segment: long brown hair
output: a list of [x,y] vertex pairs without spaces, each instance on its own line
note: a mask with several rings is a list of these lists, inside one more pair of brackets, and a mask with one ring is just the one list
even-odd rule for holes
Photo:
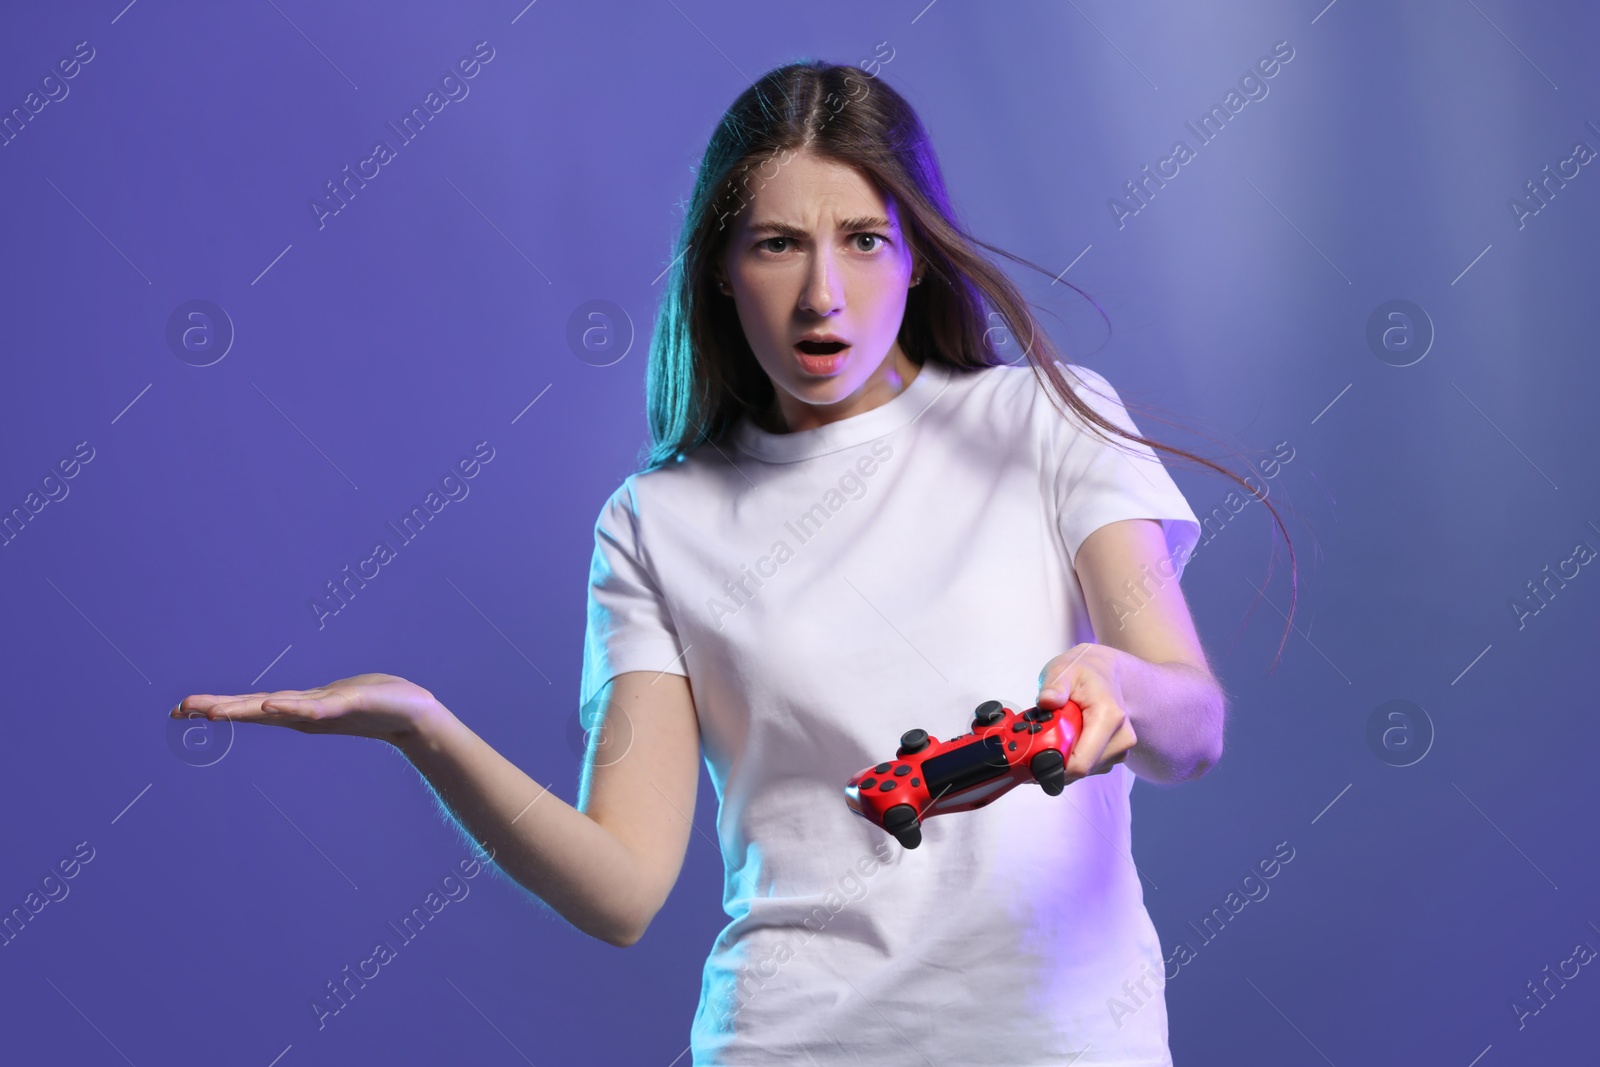
[[[1230,478],[1267,506],[1290,551],[1291,606],[1278,654],[1287,638],[1297,597],[1297,571],[1287,529],[1266,495],[1226,468],[1194,453],[1127,432],[1104,418],[1075,392],[1065,363],[1010,278],[978,250],[984,249],[1054,278],[1053,272],[969,235],[956,220],[932,144],[913,107],[887,83],[854,67],[809,60],[774,68],[747,88],[726,111],[706,146],[678,239],[651,341],[646,384],[650,445],[640,458],[646,470],[678,460],[700,444],[720,442],[745,412],[757,418],[775,402],[774,387],[750,349],[732,301],[719,299],[714,273],[752,182],[764,183],[796,152],[805,151],[855,168],[898,206],[902,228],[917,261],[925,266],[922,283],[909,289],[898,341],[914,363],[938,362],[959,373],[1008,362],[995,350],[993,316],[1014,337],[1055,403],[1109,443],[1120,437],[1192,461]],[[1062,282],[1096,305],[1092,298],[1069,282]]]

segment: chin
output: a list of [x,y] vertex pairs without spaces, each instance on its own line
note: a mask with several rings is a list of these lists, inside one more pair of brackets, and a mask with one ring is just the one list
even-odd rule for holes
[[845,401],[861,390],[881,367],[887,356],[887,350],[876,359],[862,360],[855,351],[851,351],[840,368],[829,374],[812,374],[803,369],[792,355],[786,353],[778,358],[775,368],[771,362],[763,363],[763,368],[770,379],[793,398],[811,406],[831,406]]
[[791,391],[797,398],[814,405],[830,405],[844,401],[861,389],[872,375],[870,370],[863,372],[859,368],[847,367],[835,374],[824,377],[809,376],[802,372],[796,372],[793,378]]

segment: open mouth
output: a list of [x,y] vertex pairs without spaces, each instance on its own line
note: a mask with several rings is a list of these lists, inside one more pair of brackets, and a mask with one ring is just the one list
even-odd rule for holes
[[850,351],[850,346],[842,341],[801,341],[795,344],[795,356],[800,364],[800,369],[819,378],[826,378],[832,374],[837,374],[845,365],[845,354]]
[[818,376],[828,376],[837,372],[843,367],[850,345],[842,341],[826,341],[804,340],[794,344],[794,350],[802,370],[808,374]]
[[815,356],[831,356],[839,353],[850,346],[843,341],[802,341],[797,343],[795,347],[803,354]]

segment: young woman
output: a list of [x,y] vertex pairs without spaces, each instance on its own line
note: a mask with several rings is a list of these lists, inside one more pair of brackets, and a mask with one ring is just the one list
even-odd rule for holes
[[[1210,671],[1177,581],[1201,530],[1193,512],[1103,376],[1059,362],[1016,288],[957,225],[928,136],[902,96],[856,69],[808,61],[771,70],[731,106],[706,150],[653,340],[647,381],[653,450],[604,505],[596,524],[581,698],[594,730],[576,808],[553,796],[497,753],[424,689],[395,675],[363,674],[311,690],[186,698],[173,712],[386,739],[406,755],[505,872],[582,930],[620,947],[640,939],[675,882],[687,847],[702,752],[716,787],[728,923],[711,949],[693,1030],[694,1064],[1169,1064],[1161,950],[1131,857],[1129,795],[1134,775],[1169,784],[1201,776],[1221,755],[1226,697]],[[1085,718],[1061,796],[1024,786],[984,809],[927,820],[921,847],[909,851],[846,808],[841,787],[852,773],[892,754],[906,729],[960,735],[985,699],[1059,709],[1070,696]],[[1006,362],[989,307],[1024,358]]]

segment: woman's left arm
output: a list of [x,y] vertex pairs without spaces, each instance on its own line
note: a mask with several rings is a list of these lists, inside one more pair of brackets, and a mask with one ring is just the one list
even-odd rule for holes
[[1112,522],[1093,531],[1081,544],[1074,564],[1098,643],[1081,644],[1051,659],[1041,672],[1038,705],[1058,709],[1069,696],[1084,712],[1084,731],[1066,766],[1068,781],[1107,770],[1124,759],[1135,774],[1156,782],[1173,783],[1198,778],[1221,758],[1227,697],[1207,663],[1168,553],[1161,524],[1148,518]]

